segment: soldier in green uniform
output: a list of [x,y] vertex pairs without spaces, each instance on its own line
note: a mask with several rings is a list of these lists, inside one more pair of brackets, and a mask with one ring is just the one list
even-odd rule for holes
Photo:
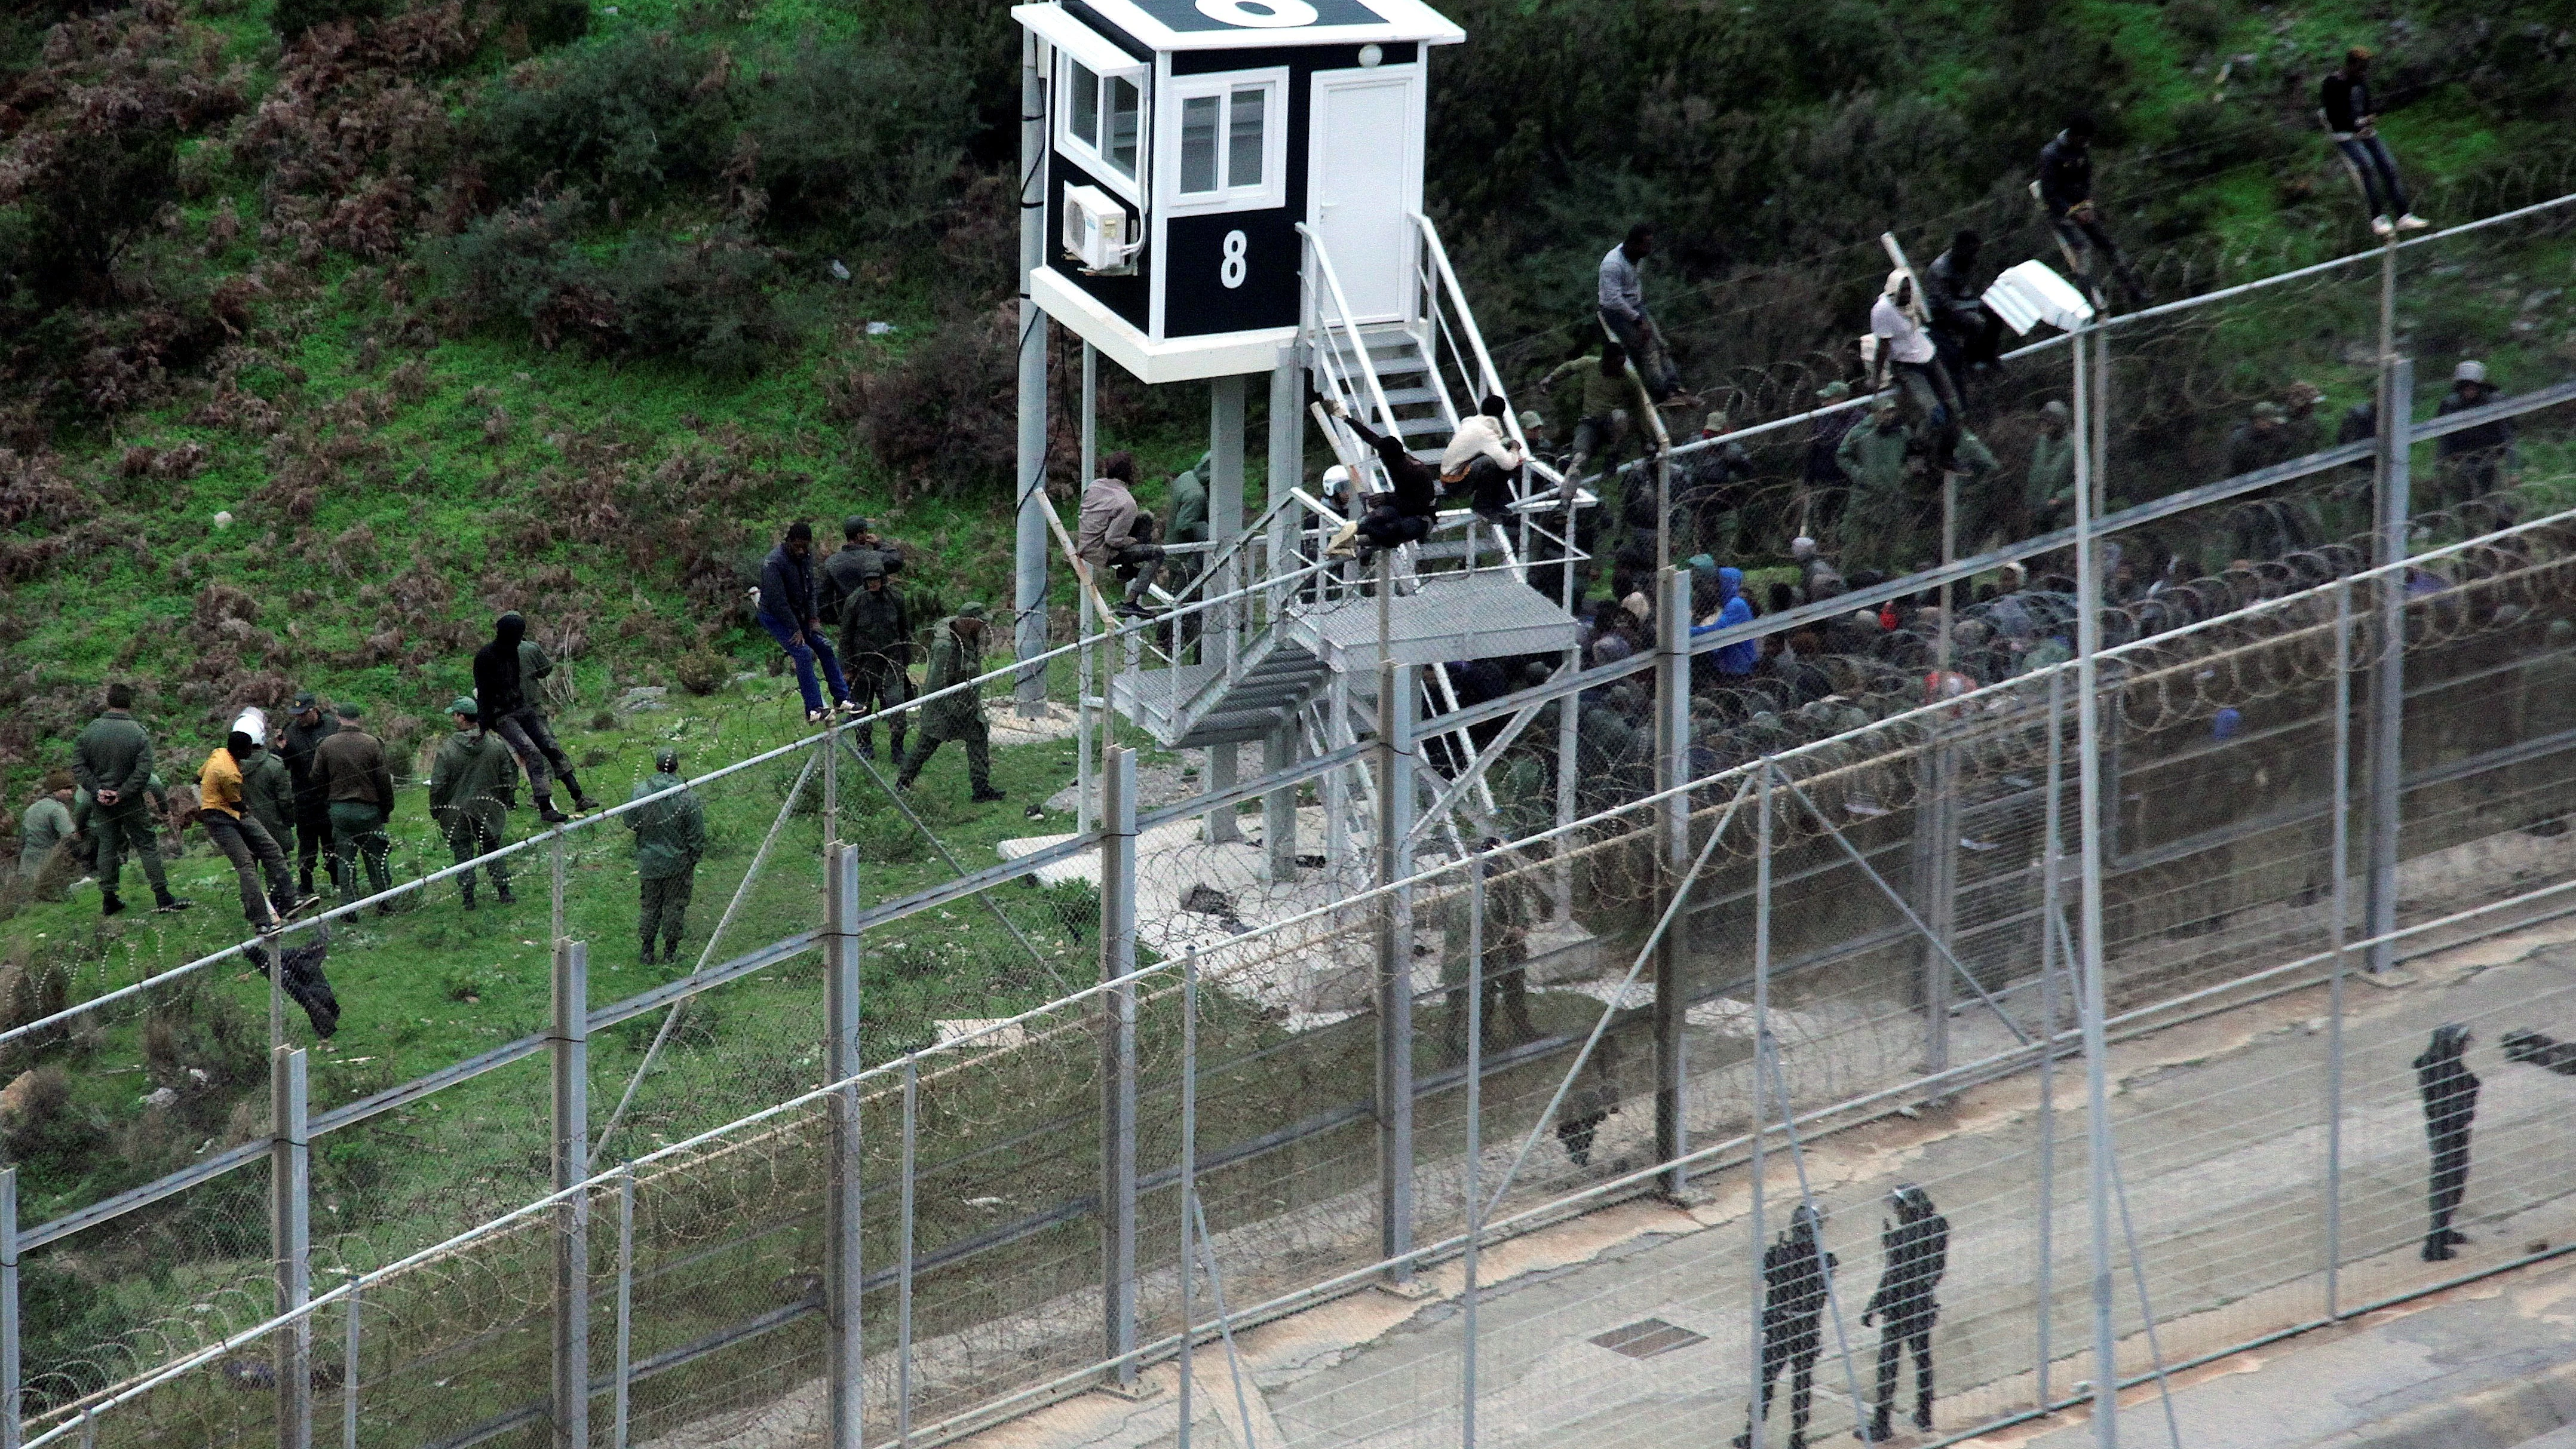
[[[517,779],[516,758],[506,745],[481,726],[477,702],[471,697],[458,697],[449,708],[458,728],[439,746],[429,780],[431,814],[459,864],[506,845],[506,809]],[[485,866],[500,904],[514,904],[506,860],[496,857]],[[469,871],[458,877],[464,909],[476,909],[474,875]]]
[[[991,785],[989,735],[978,691],[969,688],[923,705],[920,727],[898,773],[897,788],[910,788],[928,759],[942,742],[954,740],[965,745],[973,802],[999,802],[1006,797]],[[979,675],[987,608],[980,601],[967,603],[935,628],[923,691],[931,695]]]
[[150,736],[132,715],[133,689],[120,682],[107,687],[105,711],[79,734],[73,748],[73,772],[78,785],[92,798],[91,821],[98,841],[98,875],[102,888],[102,915],[112,917],[126,909],[118,893],[125,851],[135,850],[156,898],[156,911],[184,911],[193,904],[170,894],[160,854],[155,817],[145,799],[153,768]]
[[[273,743],[265,713],[247,709],[232,728],[247,735],[258,748],[240,764],[243,810],[257,821],[283,849],[292,846],[292,828],[296,819],[296,795],[291,771]],[[308,880],[294,893],[296,909],[311,895]]]
[[[883,555],[864,549],[845,570],[856,580],[853,588],[836,602],[840,627],[839,648],[853,706],[865,715],[892,708],[910,699],[907,672],[912,652],[912,628],[907,604],[891,584]],[[909,719],[898,713],[889,720],[892,759],[902,760]],[[864,758],[874,760],[874,726],[871,721],[857,726],[857,749]],[[835,563],[850,556],[850,550],[834,556]]]
[[678,792],[626,813],[624,819],[635,837],[641,900],[639,917],[640,963],[647,966],[655,964],[654,943],[658,935],[663,942],[663,962],[675,961],[693,888],[694,873],[707,847],[703,808],[679,775],[680,761],[677,751],[665,749],[656,756],[656,774],[637,784],[631,799],[640,800],[674,790]]
[[[1489,1051],[1534,1040],[1539,1034],[1529,1017],[1525,967],[1529,929],[1545,918],[1543,901],[1518,865],[1517,854],[1502,851],[1500,838],[1489,837],[1482,848],[1486,853],[1476,867],[1483,873],[1482,908],[1482,945],[1483,1046]],[[1462,885],[1448,901],[1444,924],[1443,985],[1448,988],[1443,1029],[1444,1046],[1452,1056],[1462,1055],[1466,1022],[1474,893]],[[1499,1040],[1495,1008],[1499,1004],[1515,1036],[1508,1043]]]
[[[382,742],[361,727],[362,711],[356,703],[344,700],[333,706],[337,729],[316,747],[313,768],[322,779],[328,800],[333,846],[345,895],[355,898],[361,891],[377,895],[390,890],[389,839],[385,827],[396,799]],[[378,914],[393,914],[393,902],[379,902]],[[361,886],[361,864],[367,885]]]
[[22,847],[20,861],[20,880],[31,884],[39,878],[58,845],[72,837],[75,832],[70,805],[75,791],[70,773],[57,770],[45,776],[41,792],[21,817]]

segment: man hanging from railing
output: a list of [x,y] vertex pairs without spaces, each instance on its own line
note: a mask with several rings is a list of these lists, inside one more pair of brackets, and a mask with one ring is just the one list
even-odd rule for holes
[[1462,420],[1445,448],[1441,468],[1441,483],[1454,494],[1466,494],[1474,514],[1499,530],[1510,524],[1509,504],[1520,489],[1525,459],[1520,441],[1511,435],[1505,423],[1509,404],[1500,394],[1484,397],[1478,413]]
[[1437,517],[1440,479],[1405,448],[1400,438],[1376,434],[1350,412],[1338,398],[1325,398],[1322,404],[1328,414],[1342,421],[1377,454],[1393,491],[1366,497],[1366,514],[1334,541],[1330,553],[1335,557],[1353,553],[1365,564],[1375,551],[1423,541]]

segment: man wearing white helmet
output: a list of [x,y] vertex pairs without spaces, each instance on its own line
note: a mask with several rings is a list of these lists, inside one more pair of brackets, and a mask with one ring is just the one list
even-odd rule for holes
[[[276,931],[287,913],[296,906],[290,864],[266,826],[243,810],[244,763],[254,758],[260,747],[242,725],[261,726],[256,714],[239,719],[223,743],[210,752],[200,774],[196,820],[236,870],[246,921],[258,932]],[[261,871],[266,873],[267,890],[261,890]]]
[[[258,747],[252,756],[241,763],[243,779],[243,803],[246,813],[257,820],[284,851],[291,839],[295,813],[295,789],[291,771],[277,749],[271,746],[269,728],[263,711],[255,708],[245,709],[232,728],[248,735]],[[297,898],[311,894],[309,887],[299,886]]]
[[[2439,464],[2450,502],[2467,501],[2509,486],[2517,433],[2513,419],[2501,418],[2447,434],[2436,440]],[[2438,404],[2437,414],[2446,416],[2492,403],[2497,392],[2482,361],[2468,359],[2456,364],[2452,388]]]

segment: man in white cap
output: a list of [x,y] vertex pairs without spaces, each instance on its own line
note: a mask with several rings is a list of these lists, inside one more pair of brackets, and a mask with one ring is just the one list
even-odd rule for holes
[[1936,347],[1922,319],[1922,308],[1914,292],[1911,273],[1902,267],[1891,270],[1870,315],[1871,331],[1878,341],[1877,354],[1883,378],[1900,390],[1934,440],[1935,469],[1946,472],[1964,414],[1956,387],[1938,360]]
[[[247,735],[257,747],[251,757],[241,762],[244,811],[264,827],[283,852],[289,846],[296,814],[296,797],[292,773],[276,748],[271,745],[269,726],[263,711],[255,707],[244,710],[232,728]],[[315,896],[308,886],[300,883],[295,893],[299,909],[305,897]]]

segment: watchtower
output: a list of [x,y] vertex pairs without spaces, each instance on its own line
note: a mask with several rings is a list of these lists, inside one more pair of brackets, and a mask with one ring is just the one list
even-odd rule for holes
[[1417,0],[1064,0],[1014,8],[1014,18],[1050,52],[1042,229],[1046,257],[1029,282],[1036,304],[1142,381],[1156,383],[1266,372],[1299,329],[1312,252],[1300,236],[1301,223],[1318,237],[1357,324],[1396,322],[1408,316],[1421,196],[1429,48],[1465,39],[1458,27]]

